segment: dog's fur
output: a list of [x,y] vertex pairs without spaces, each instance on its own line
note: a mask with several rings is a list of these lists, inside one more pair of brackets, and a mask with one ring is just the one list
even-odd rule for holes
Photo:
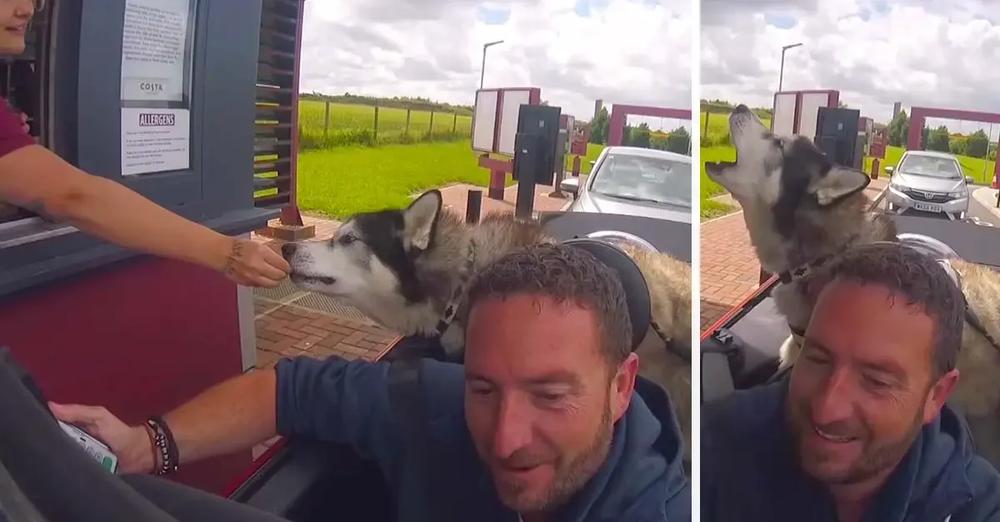
[[[707,175],[729,191],[742,207],[745,222],[762,268],[769,273],[788,271],[825,256],[833,256],[853,245],[876,241],[898,241],[896,230],[888,215],[867,211],[870,203],[863,191],[870,181],[864,173],[836,166],[807,138],[772,135],[746,106],[741,105],[730,115],[730,135],[737,152],[736,163],[712,163],[706,165]],[[961,378],[951,400],[965,415],[972,427],[978,450],[996,465],[1000,464],[1000,386],[996,381],[1000,376],[1000,352],[966,322],[957,365]],[[962,289],[971,308],[993,339],[1000,339],[1000,273],[984,266],[953,259],[952,266],[960,275]],[[779,311],[784,314],[793,331],[805,331],[818,294],[817,281],[822,280],[825,263],[818,271],[787,284],[780,284],[771,292]],[[781,348],[781,365],[784,369],[793,364],[801,348],[799,336],[793,334]]]
[[[404,336],[417,334],[433,336],[453,294],[461,285],[463,276],[470,277],[507,253],[532,245],[555,242],[537,223],[518,221],[510,214],[490,214],[477,225],[466,224],[455,215],[443,210],[440,191],[432,190],[421,195],[406,208],[358,214],[348,219],[329,240],[287,244],[284,251],[291,265],[291,280],[301,287],[331,296],[357,308],[382,326]],[[652,320],[660,327],[673,346],[691,349],[691,288],[690,265],[663,254],[624,246],[643,274],[650,291]],[[640,358],[640,374],[664,387],[670,396],[684,436],[686,457],[690,455],[690,363],[667,349],[663,340],[651,328],[637,351]],[[464,347],[465,322],[468,312],[463,294],[454,319],[440,338],[449,358],[459,358]],[[472,254],[471,268],[468,261],[470,250]]]

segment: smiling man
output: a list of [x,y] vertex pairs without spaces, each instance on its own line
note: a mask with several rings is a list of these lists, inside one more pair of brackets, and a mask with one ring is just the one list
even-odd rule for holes
[[[127,426],[101,407],[52,404],[56,417],[77,424],[107,443],[120,458],[120,468],[125,474],[165,473],[194,461],[247,448],[277,433],[348,444],[378,465],[395,496],[398,520],[533,522],[690,521],[690,489],[683,468],[681,435],[666,395],[651,383],[637,382],[638,356],[631,351],[632,332],[624,288],[615,272],[584,249],[568,245],[542,245],[508,255],[482,271],[470,289],[465,365],[426,360],[411,368],[406,362],[373,362],[300,357],[280,361],[275,370],[256,371],[222,383],[148,425]],[[165,495],[148,477],[128,476],[130,484],[182,520],[258,520],[242,511],[223,518],[224,501],[172,487]],[[153,429],[165,434],[155,452]],[[419,378],[404,379],[414,369]]]
[[964,298],[946,270],[933,259],[914,249],[895,244],[872,244],[848,252],[829,270],[833,277],[821,286],[801,353],[788,378],[768,386],[737,393],[703,410],[703,465],[702,514],[705,521],[753,520],[874,521],[973,521],[1000,520],[1000,475],[977,454],[963,418],[945,403],[960,377],[955,365],[965,318]]

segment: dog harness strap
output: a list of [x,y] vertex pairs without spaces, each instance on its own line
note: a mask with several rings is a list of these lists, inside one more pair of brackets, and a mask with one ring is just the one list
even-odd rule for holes
[[691,359],[690,349],[688,346],[688,350],[684,350],[677,342],[669,337],[665,332],[656,322],[651,320],[649,324],[654,331],[664,342],[668,350],[679,357],[684,361],[690,363]]
[[467,246],[467,252],[465,268],[459,276],[459,280],[445,308],[443,317],[438,323],[436,328],[438,337],[443,335],[450,325],[456,316],[467,286],[473,274],[475,257],[475,244],[474,240],[470,240]]

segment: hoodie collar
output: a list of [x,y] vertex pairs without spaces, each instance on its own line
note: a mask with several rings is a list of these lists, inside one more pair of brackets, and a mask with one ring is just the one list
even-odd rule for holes
[[908,453],[889,479],[866,516],[866,520],[895,521],[914,520],[913,513],[921,513],[920,519],[940,521],[955,513],[973,498],[973,487],[967,472],[968,465],[974,455],[968,426],[956,412],[946,405],[935,420],[924,426]]
[[[561,512],[557,518],[560,522],[605,521],[618,520],[636,505],[654,501],[649,495],[655,488],[655,502],[662,508],[666,501],[678,494],[687,486],[682,460],[682,442],[677,422],[668,409],[664,412],[661,404],[656,404],[662,397],[639,396],[639,386],[625,415],[615,426],[611,445],[606,460],[595,475]],[[650,398],[653,402],[652,407],[663,419],[653,413],[643,398]],[[666,403],[669,408],[669,398]]]

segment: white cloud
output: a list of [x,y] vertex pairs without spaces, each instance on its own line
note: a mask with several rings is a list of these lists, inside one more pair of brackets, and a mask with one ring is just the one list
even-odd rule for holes
[[[806,45],[790,50],[786,53],[784,90],[813,89],[839,89],[843,102],[880,122],[891,119],[893,102],[900,101],[904,107],[926,106],[1000,113],[1000,68],[1000,15],[995,0],[952,0],[948,2],[925,0],[765,0],[704,0],[702,42],[702,99],[720,98],[755,106],[769,106],[778,84],[781,46],[802,41]],[[947,124],[950,129],[968,132],[981,126],[977,124],[932,120],[929,125]],[[795,25],[773,22],[778,17]]]
[[[542,98],[581,119],[591,119],[595,99],[603,99],[606,105],[616,103],[689,108],[691,91],[690,8],[689,0],[578,0],[589,4],[585,17],[577,13],[577,0],[517,0],[503,1],[449,0],[366,0],[308,0],[303,33],[302,90],[341,94],[347,92],[384,96],[421,96],[441,101],[471,105],[479,84],[483,42],[501,39],[506,43],[488,49],[485,77],[486,87],[536,86],[542,89]],[[510,11],[504,23],[487,23],[482,13]],[[662,126],[674,128],[679,122],[665,121]]]

